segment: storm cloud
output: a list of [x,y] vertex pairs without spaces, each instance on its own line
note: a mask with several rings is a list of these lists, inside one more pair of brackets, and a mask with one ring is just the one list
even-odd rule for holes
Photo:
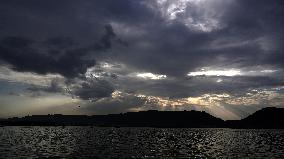
[[[35,74],[44,77],[51,75],[60,75],[63,79],[59,84],[55,80],[48,85],[30,84],[28,91],[38,92],[61,93],[85,101],[92,101],[88,104],[88,109],[103,113],[123,111],[134,109],[143,108],[148,98],[166,99],[174,101],[195,98],[204,102],[209,94],[213,99],[218,98],[219,106],[242,117],[256,108],[263,107],[252,102],[252,108],[248,108],[246,103],[233,101],[250,98],[246,101],[261,101],[263,91],[272,97],[265,99],[267,106],[281,106],[284,83],[284,47],[282,43],[284,39],[283,25],[284,5],[283,0],[213,0],[146,0],[136,1],[130,0],[78,1],[74,0],[46,1],[28,0],[24,2],[19,0],[0,1],[0,66],[9,70],[7,74],[28,73]],[[113,92],[122,92],[121,96],[125,96],[118,99],[113,97]],[[11,80],[11,76],[1,75],[2,80]],[[230,96],[229,100],[215,94]],[[187,106],[191,108],[193,104],[203,105],[189,102]],[[157,102],[153,108],[164,108],[156,106],[162,102]],[[165,106],[171,110],[171,105]],[[187,108],[184,103],[182,109]],[[149,104],[146,108],[152,108]],[[257,93],[252,96],[253,92]]]
[[70,77],[74,77],[82,75],[86,72],[88,68],[95,65],[95,59],[92,57],[88,57],[91,52],[98,51],[103,51],[109,49],[111,46],[111,40],[116,36],[112,29],[111,25],[105,25],[105,32],[98,43],[93,44],[93,45],[81,48],[74,48],[75,43],[72,39],[68,38],[52,38],[45,41],[47,42],[37,42],[33,40],[27,38],[19,37],[7,37],[1,40],[0,47],[0,52],[1,62],[10,66],[13,70],[19,71],[34,72],[40,74],[57,73],[69,78]]

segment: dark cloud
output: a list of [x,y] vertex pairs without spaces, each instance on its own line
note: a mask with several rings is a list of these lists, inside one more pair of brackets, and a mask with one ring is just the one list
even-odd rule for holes
[[[61,74],[70,80],[80,76],[82,82],[70,82],[72,94],[82,99],[95,99],[109,97],[114,90],[118,89],[127,92],[174,98],[179,98],[214,93],[228,93],[236,96],[245,94],[248,90],[256,88],[263,89],[283,86],[284,47],[282,43],[284,39],[283,25],[284,5],[283,0],[236,0],[192,1],[188,2],[182,1],[159,1],[143,0],[139,1],[127,0],[119,1],[115,0],[93,1],[89,0],[83,1],[70,0],[54,1],[44,1],[30,0],[26,2],[20,0],[0,1],[0,35],[1,39],[0,46],[0,59],[1,65],[8,66],[14,70],[22,72],[32,72],[40,74]],[[204,67],[214,70],[228,70],[233,68],[246,71],[246,75],[235,76],[231,77],[221,76],[187,77],[188,72],[197,71]],[[93,71],[101,77],[90,82],[82,77],[88,69],[101,62],[106,62],[110,64],[118,64],[122,67],[100,68]],[[109,98],[108,102],[100,103],[99,110],[106,106],[106,110],[114,109],[121,110],[127,109],[132,106],[123,107],[122,105],[136,99],[130,98],[122,102]],[[134,74],[148,72],[168,76],[162,80],[139,79]],[[278,73],[258,75],[248,74],[255,69],[259,72],[272,69]],[[46,90],[56,90],[55,85]],[[119,109],[111,105],[118,105],[124,108]],[[232,110],[243,114],[240,110]],[[221,83],[216,81],[222,79]]]
[[33,85],[27,88],[27,90],[28,90],[35,93],[37,92],[41,92],[56,93],[64,93],[66,92],[63,86],[61,85],[60,84],[60,80],[58,79],[53,79],[48,86],[43,86]]
[[89,81],[84,81],[81,85],[71,88],[71,92],[70,92],[73,96],[78,97],[85,100],[96,100],[102,98],[111,96],[112,92],[113,94],[114,89],[113,85],[108,82],[104,80],[87,80]]
[[52,54],[46,53],[42,53],[36,48],[32,46],[31,40],[23,38],[15,37],[7,37],[1,41],[0,48],[0,56],[1,60],[4,64],[8,64],[14,70],[22,72],[34,72],[39,74],[56,73],[60,74],[67,77],[74,77],[79,75],[85,73],[87,68],[95,64],[95,60],[91,59],[82,59],[87,54],[88,50],[82,49],[66,50],[63,54],[56,57],[53,52]]
[[[264,64],[273,66],[281,64],[284,61],[273,57],[280,57],[283,53],[276,50],[283,50],[281,45],[277,44],[283,36],[282,30],[283,22],[282,18],[283,6],[279,5],[280,1],[271,2],[261,1],[262,5],[255,6],[242,1],[235,1],[228,4],[228,9],[224,11],[223,15],[215,19],[221,25],[218,29],[207,32],[197,31],[186,26],[179,21],[174,21],[168,25],[166,22],[157,21],[151,22],[145,21],[146,25],[136,29],[143,30],[144,34],[136,38],[131,40],[132,45],[125,51],[118,53],[117,59],[135,67],[139,70],[146,70],[150,72],[175,76],[184,76],[187,72],[203,66],[236,67],[242,67],[255,66]],[[213,17],[208,17],[199,12],[189,14],[196,19],[196,23],[201,23]],[[211,10],[218,15],[220,6],[212,6]],[[133,24],[126,24],[126,27],[134,27]],[[198,10],[198,7],[190,9]],[[199,20],[200,16],[204,19]]]
[[90,46],[79,48],[72,48],[74,44],[73,40],[69,38],[55,38],[49,39],[40,46],[40,42],[36,42],[30,39],[21,37],[7,37],[1,40],[0,45],[0,59],[2,63],[10,65],[11,68],[17,71],[24,72],[34,72],[39,74],[56,73],[60,74],[66,77],[71,78],[82,75],[86,72],[88,68],[95,65],[95,59],[87,56],[92,52],[97,51],[103,51],[109,49],[111,46],[111,40],[116,36],[113,31],[111,26],[107,25],[105,28],[105,32],[99,42],[93,45],[96,47]]
[[138,97],[131,94],[120,94],[121,96],[113,98],[112,97],[104,98],[94,102],[87,104],[84,109],[85,109],[94,113],[95,114],[106,114],[128,112],[136,108],[142,108],[146,101],[146,99],[142,97]]
[[50,38],[45,41],[45,42],[51,50],[52,49],[66,49],[71,47],[75,47],[76,45],[76,43],[72,38],[68,37],[56,37],[54,38]]
[[65,95],[84,100],[95,101],[102,98],[108,97],[112,96],[111,95],[114,91],[115,90],[113,85],[107,81],[106,80],[92,79],[66,79],[68,80],[54,78],[56,79],[52,79],[50,83],[46,86],[36,85],[32,85],[27,88],[28,91],[34,95],[39,96],[45,95],[43,94],[46,93],[57,93]]
[[[208,77],[203,76],[199,77],[193,77],[189,79],[175,79],[155,80],[149,81],[142,79],[128,79],[126,84],[123,81],[119,82],[120,89],[130,93],[144,94],[154,96],[158,96],[174,98],[197,97],[205,94],[219,94],[226,93],[234,96],[243,95],[250,89],[261,89],[282,87],[284,84],[284,82],[276,78],[267,77],[263,76],[238,76],[230,77],[222,76]],[[222,79],[222,82],[218,82],[217,83],[218,79]]]

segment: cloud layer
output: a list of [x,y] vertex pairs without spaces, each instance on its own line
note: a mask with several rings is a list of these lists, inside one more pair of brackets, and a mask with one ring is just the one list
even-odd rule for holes
[[[87,104],[89,111],[105,113],[145,109],[193,109],[193,105],[209,107],[214,105],[219,107],[209,111],[213,114],[217,112],[224,112],[242,117],[253,110],[266,106],[283,106],[284,66],[284,47],[281,43],[284,39],[283,25],[284,4],[282,0],[269,1],[265,0],[171,0],[147,0],[137,1],[129,0],[117,1],[113,0],[95,1],[88,0],[84,1],[69,0],[55,1],[43,1],[31,0],[23,2],[19,0],[0,1],[1,20],[0,29],[0,51],[1,79],[5,81],[14,81],[27,84],[28,92],[60,93],[84,101],[92,101]],[[168,99],[168,103],[162,107],[160,102],[153,103],[151,99],[160,100]],[[20,81],[31,74],[39,80]],[[113,98],[114,92],[121,92],[120,98]],[[47,78],[48,82],[37,82]],[[211,99],[212,103],[203,101]],[[192,100],[200,100],[199,104]],[[269,94],[264,98],[263,94]],[[229,96],[223,97],[224,93]]]

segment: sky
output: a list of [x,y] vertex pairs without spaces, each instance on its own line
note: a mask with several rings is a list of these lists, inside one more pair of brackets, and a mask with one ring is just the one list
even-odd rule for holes
[[38,114],[106,114],[148,110],[193,110],[206,111],[212,115],[226,120],[231,119],[241,119],[258,110],[265,107],[284,107],[284,18],[284,0],[127,0],[24,0],[1,0],[0,8],[0,118]]

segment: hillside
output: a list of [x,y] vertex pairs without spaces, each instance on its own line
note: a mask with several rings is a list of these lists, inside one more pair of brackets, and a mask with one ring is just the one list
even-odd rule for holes
[[264,108],[256,112],[244,119],[240,120],[223,121],[223,120],[215,117],[205,112],[195,111],[158,111],[154,110],[135,112],[131,112],[118,114],[100,115],[86,116],[88,115],[63,115],[59,114],[51,115],[38,115],[28,116],[21,118],[10,118],[4,121],[0,121],[0,125],[49,125],[53,126],[62,125],[98,126],[113,127],[170,127],[174,128],[176,127],[199,128],[212,128],[216,127],[239,128],[269,128],[278,129],[284,128],[284,108],[277,108],[267,107],[269,108]]

